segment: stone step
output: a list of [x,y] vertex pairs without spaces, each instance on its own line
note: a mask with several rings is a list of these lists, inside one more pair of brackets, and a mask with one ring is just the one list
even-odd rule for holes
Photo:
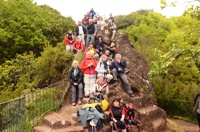
[[34,128],[34,132],[84,132],[83,127],[81,126],[70,126],[63,128],[57,128],[55,129],[51,128],[48,126],[42,125],[44,126],[37,126]]
[[78,105],[74,106],[70,105],[69,105],[62,107],[63,108],[59,111],[59,115],[60,115],[65,118],[67,118],[69,122],[70,122],[72,126],[77,126],[75,125],[79,124],[79,122],[72,120],[72,115],[76,114],[78,110],[82,107],[82,105]]
[[153,126],[153,132],[159,132],[163,131],[164,132],[166,130],[166,126],[167,122],[165,119],[161,118],[160,118],[156,120],[155,120],[152,122]]
[[67,126],[69,127],[58,129],[54,129],[51,131],[49,132],[84,132],[84,130],[82,126]]
[[151,122],[161,117],[164,117],[162,118],[166,117],[166,113],[161,109],[155,105],[153,106],[151,106],[143,108],[137,110],[138,112],[138,117],[139,117],[141,122]]
[[52,113],[44,117],[43,120],[44,125],[49,126],[49,127],[54,129],[57,128],[61,128],[66,127],[71,125],[71,124],[68,120],[68,119],[63,117],[57,113],[53,112],[55,113]]
[[35,126],[34,128],[34,132],[51,132],[52,128],[51,128],[48,126],[42,125],[44,126]]

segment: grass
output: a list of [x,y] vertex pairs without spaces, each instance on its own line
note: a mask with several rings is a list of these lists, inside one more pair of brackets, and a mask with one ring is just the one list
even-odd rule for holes
[[169,119],[167,119],[167,124],[168,128],[172,131],[181,132],[180,127],[173,121]]

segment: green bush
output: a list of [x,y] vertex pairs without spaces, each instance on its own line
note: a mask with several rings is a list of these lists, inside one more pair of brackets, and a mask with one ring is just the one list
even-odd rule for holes
[[75,29],[76,24],[71,17],[65,18],[67,17],[62,16],[59,12],[52,8],[46,5],[40,6],[34,4],[32,0],[1,0],[0,3],[1,6],[0,11],[1,12],[0,19],[0,57],[1,55],[0,64],[1,64],[7,60],[15,57],[16,53],[21,54],[31,51],[38,56],[43,49],[43,47],[47,42],[54,46],[58,43],[62,41],[64,36],[69,29]]
[[200,47],[200,36],[199,31],[200,29],[199,24],[199,20],[193,16],[187,15],[189,14],[179,17],[167,18],[157,13],[151,11],[143,10],[139,10],[141,11],[134,12],[126,16],[120,16],[116,19],[117,25],[120,29],[119,33],[120,32],[127,34],[132,42],[134,46],[146,59],[151,69],[149,73],[149,77],[151,78],[156,94],[158,98],[158,105],[165,109],[170,116],[175,116],[180,117],[185,119],[194,120],[194,113],[192,113],[192,103],[196,94],[200,92],[200,86],[199,88],[200,80],[200,67],[199,63]]

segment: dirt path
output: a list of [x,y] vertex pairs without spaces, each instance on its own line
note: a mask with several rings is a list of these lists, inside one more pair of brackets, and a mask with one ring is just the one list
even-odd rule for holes
[[179,128],[177,129],[181,131],[179,132],[199,132],[199,130],[198,125],[191,123],[181,120],[169,118],[169,120],[170,120],[176,123]]

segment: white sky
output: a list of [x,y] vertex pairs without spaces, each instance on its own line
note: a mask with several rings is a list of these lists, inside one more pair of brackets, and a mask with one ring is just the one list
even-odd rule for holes
[[[187,6],[187,3],[178,5],[177,7],[168,7],[162,10],[160,8],[160,0],[33,0],[39,5],[45,4],[59,11],[62,15],[66,16],[70,16],[77,22],[78,20],[82,20],[83,16],[93,7],[95,12],[107,18],[109,17],[109,13],[113,13],[113,16],[118,15],[128,14],[135,11],[142,9],[152,9],[156,12],[158,12],[162,14],[167,17],[174,16],[178,16],[182,15],[184,11]],[[177,3],[183,3],[189,0],[178,0],[179,2]],[[176,1],[174,0],[167,0],[168,2],[172,1]]]

